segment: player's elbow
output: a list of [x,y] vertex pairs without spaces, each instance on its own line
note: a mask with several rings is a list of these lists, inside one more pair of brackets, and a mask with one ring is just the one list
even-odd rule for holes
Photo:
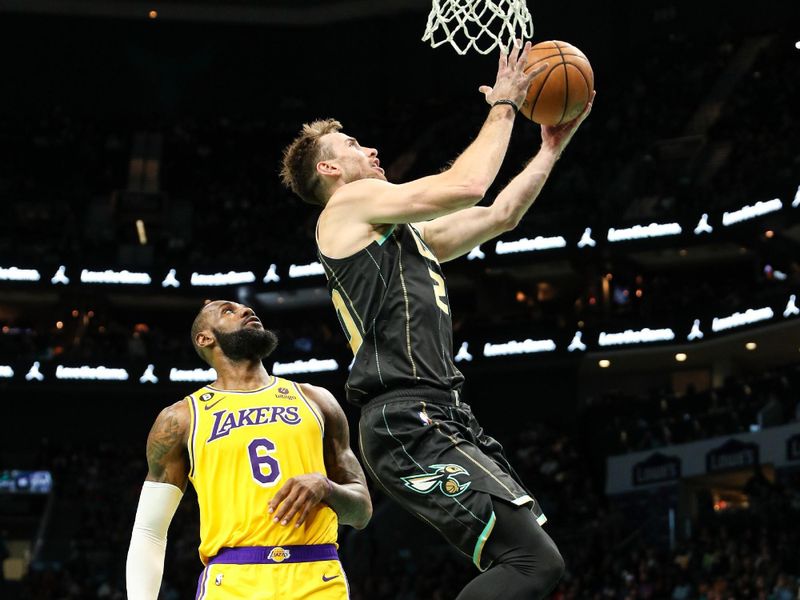
[[451,199],[454,209],[460,209],[467,208],[475,205],[483,199],[492,183],[489,179],[477,177],[471,174],[462,174],[455,171],[451,170],[444,173],[449,191],[448,195]]
[[426,220],[475,206],[483,198],[483,194],[479,188],[457,186],[442,190],[436,190],[434,194],[411,199],[407,206],[407,213],[418,219]]
[[522,215],[512,210],[505,210],[496,208],[492,212],[491,218],[492,226],[495,234],[498,235],[514,230],[520,223]]
[[477,181],[470,181],[465,184],[464,188],[464,192],[465,201],[469,203],[470,206],[475,205],[483,199],[488,191],[491,182]]
[[481,201],[486,193],[486,188],[479,183],[462,183],[449,188],[446,192],[442,205],[445,210],[445,214],[473,207]]
[[367,498],[360,508],[358,514],[351,524],[356,530],[363,530],[367,526],[371,519],[373,512],[371,500]]

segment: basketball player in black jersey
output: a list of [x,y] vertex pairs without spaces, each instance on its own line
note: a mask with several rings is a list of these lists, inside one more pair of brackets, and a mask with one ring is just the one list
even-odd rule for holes
[[591,109],[591,102],[577,120],[557,127],[542,126],[542,144],[538,153],[487,207],[477,207],[496,176],[504,158],[517,110],[535,73],[523,73],[528,45],[517,44],[507,55],[501,53],[495,86],[480,88],[490,106],[487,119],[475,140],[445,172],[398,185],[387,182],[376,151],[344,133],[335,119],[308,123],[284,153],[282,181],[304,200],[322,207],[317,230],[318,255],[327,275],[332,301],[356,358],[346,387],[348,399],[362,407],[358,436],[366,470],[386,494],[433,527],[483,571],[460,594],[457,600],[526,599],[546,597],[561,577],[565,565],[554,543],[541,527],[546,517],[507,461],[499,443],[484,433],[467,405],[458,398],[464,378],[453,362],[451,312],[441,263],[463,255],[476,246],[514,228],[536,199],[557,159]]

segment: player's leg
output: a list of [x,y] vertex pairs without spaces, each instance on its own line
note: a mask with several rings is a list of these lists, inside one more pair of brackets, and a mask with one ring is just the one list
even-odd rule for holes
[[381,405],[373,404],[363,409],[359,426],[359,442],[364,470],[386,495],[414,516],[431,526],[466,557],[479,567],[486,533],[491,529],[494,519],[491,497],[474,485],[481,476],[448,436],[442,435],[437,429],[437,424],[450,417],[449,406],[431,403],[429,397],[411,400],[392,401]]
[[437,530],[451,544],[483,571],[489,563],[483,553],[486,542],[496,524],[493,498],[505,500],[509,505],[522,507],[530,513],[536,502],[520,484],[489,456],[480,450],[469,428],[467,414],[452,403],[434,402],[429,397],[369,406],[363,409],[359,430],[362,459],[366,472],[388,495],[405,509]]
[[545,597],[556,585],[564,572],[564,562],[554,542],[538,523],[533,513],[526,507],[516,507],[501,500],[493,499],[495,523],[483,550],[484,559],[491,562],[491,567],[471,581],[458,596],[456,600],[531,600]]
[[249,598],[253,600],[273,600],[275,584],[270,577],[275,571],[266,569],[275,565],[247,564],[210,564],[202,572],[198,585],[196,600],[235,600],[239,598]]
[[492,494],[496,518],[495,527],[486,544],[484,555],[488,561],[492,561],[492,568],[475,579],[464,591],[458,600],[470,600],[474,598],[490,598],[489,590],[500,580],[511,582],[511,591],[519,595],[515,596],[510,593],[501,597],[538,598],[546,596],[555,586],[563,573],[564,565],[563,560],[554,542],[541,526],[547,520],[539,505],[525,486],[507,459],[501,444],[484,432],[468,405],[462,404],[458,410],[461,416],[457,421],[467,424],[469,431],[462,433],[472,442],[466,449],[490,471],[500,470],[517,485],[511,489],[522,490],[529,500],[523,507],[517,502],[511,504],[500,499],[502,495]]
[[464,434],[475,447],[475,454],[489,459],[517,485],[517,489],[524,490],[524,494],[530,499],[530,509],[536,518],[539,525],[546,523],[547,519],[543,512],[542,508],[525,485],[506,457],[504,449],[500,443],[485,432],[467,404],[462,404],[459,410],[468,426],[468,431]]
[[337,559],[311,562],[276,564],[214,564],[206,568],[200,578],[196,600],[240,600],[244,598],[251,600],[292,600],[296,599],[333,600],[349,600],[349,589],[347,579],[341,564]]
[[[555,586],[563,571],[563,561],[555,545],[539,525],[546,520],[534,498],[523,486],[503,455],[501,445],[485,435],[465,404],[426,403],[421,399],[397,401],[364,409],[360,426],[362,454],[367,471],[391,497],[407,510],[434,527],[481,570],[493,565],[473,587],[467,589],[462,600],[493,597],[529,599],[543,597]],[[486,595],[488,590],[500,591],[498,596]]]
[[282,570],[280,582],[275,595],[276,600],[292,600],[296,599],[311,600],[349,600],[349,589],[347,579],[341,563],[337,560],[328,560],[314,562],[279,565]]

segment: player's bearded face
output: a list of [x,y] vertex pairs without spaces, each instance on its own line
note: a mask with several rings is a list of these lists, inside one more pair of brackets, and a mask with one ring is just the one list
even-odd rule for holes
[[272,331],[260,328],[253,328],[247,327],[231,332],[223,332],[213,328],[212,329],[221,350],[231,361],[254,360],[260,360],[270,355],[276,347],[278,342],[277,335]]

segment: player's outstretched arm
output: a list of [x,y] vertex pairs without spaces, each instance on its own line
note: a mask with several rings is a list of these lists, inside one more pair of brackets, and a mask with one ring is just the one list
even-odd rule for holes
[[556,126],[542,126],[542,145],[538,153],[526,166],[498,195],[494,202],[488,207],[475,207],[426,222],[416,224],[427,244],[441,262],[451,260],[469,252],[473,248],[503,233],[514,229],[539,195],[557,160],[580,125],[590,113],[594,99],[594,94],[582,114],[571,122]]
[[323,502],[327,504],[338,514],[339,522],[362,530],[370,520],[372,513],[372,505],[364,473],[350,446],[348,422],[342,408],[330,392],[325,389],[307,384],[301,384],[302,391],[321,411],[324,421],[323,451],[327,477],[318,472],[289,478],[270,503],[270,512],[274,514],[273,520],[284,525],[291,523],[293,518],[299,515],[295,527],[302,525],[313,507]]
[[[481,200],[493,182],[505,157],[511,134],[515,115],[514,108],[506,104],[498,104],[491,109],[477,137],[453,163],[449,168],[441,173],[402,184],[394,184],[378,179],[362,179],[343,186],[332,196],[328,209],[345,210],[349,218],[372,224],[408,223],[413,221],[431,219],[473,206]],[[520,108],[532,79],[547,68],[546,64],[527,73],[524,70],[527,54],[531,46],[530,41],[521,48],[521,43],[515,45],[508,54],[501,50],[495,86],[483,86],[479,88],[491,106],[499,100],[508,100]]]
[[168,528],[187,485],[188,475],[188,462],[187,439],[190,426],[189,408],[185,399],[164,409],[157,418],[148,437],[146,451],[148,471],[141,493],[131,538],[126,567],[126,585],[129,600],[157,600],[162,578]]

